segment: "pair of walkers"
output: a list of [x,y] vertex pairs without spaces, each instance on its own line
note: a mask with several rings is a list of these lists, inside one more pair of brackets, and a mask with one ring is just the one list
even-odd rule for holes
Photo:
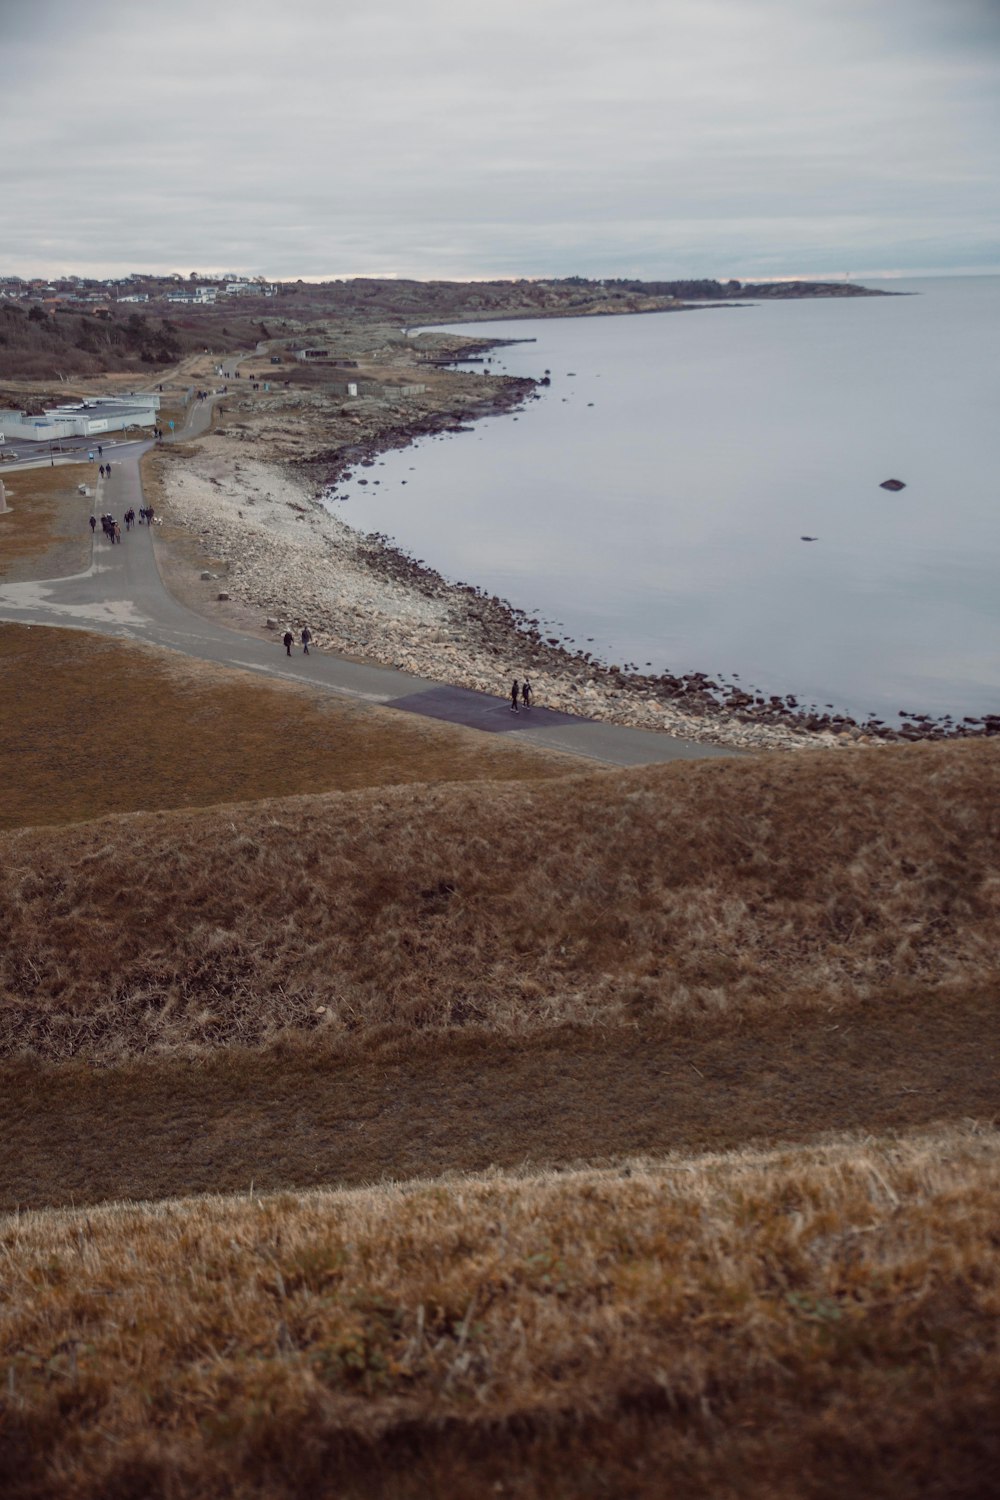
[[[308,626],[304,626],[299,634],[303,649],[303,654],[309,655],[309,645],[312,639],[311,631]],[[294,642],[294,637],[291,630],[286,630],[283,640],[287,656],[291,657],[291,648]]]
[[531,708],[533,693],[529,682],[526,678],[521,684],[516,678],[512,681],[510,709],[516,714],[519,710],[519,700],[525,711]]

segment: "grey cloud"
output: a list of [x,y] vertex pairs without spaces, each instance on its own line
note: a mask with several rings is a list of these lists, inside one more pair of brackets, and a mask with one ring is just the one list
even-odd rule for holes
[[0,172],[10,211],[1,248],[8,269],[34,268],[42,245],[64,267],[199,264],[313,275],[363,270],[421,275],[617,273],[659,275],[735,269],[737,274],[818,273],[863,255],[875,266],[994,262],[1000,151],[1000,37],[995,7],[969,0],[874,7],[866,0],[620,0],[613,6],[588,0],[510,0],[502,9],[452,0],[374,0],[363,8],[310,1],[203,8],[183,0],[154,16],[117,0],[90,5],[84,30],[76,6],[41,0],[38,30],[19,23],[10,41],[18,62],[0,107],[6,151]]

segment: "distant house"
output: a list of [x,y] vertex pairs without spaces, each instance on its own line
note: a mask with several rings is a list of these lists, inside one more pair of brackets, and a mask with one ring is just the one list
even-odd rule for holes
[[295,357],[298,362],[311,362],[328,360],[330,356],[328,348],[306,347],[295,351]]
[[193,305],[210,305],[216,302],[218,291],[217,287],[197,287],[190,290],[168,293],[166,298],[167,302]]

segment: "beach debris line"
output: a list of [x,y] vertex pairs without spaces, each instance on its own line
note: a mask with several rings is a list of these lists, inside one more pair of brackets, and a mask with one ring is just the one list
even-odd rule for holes
[[900,491],[906,487],[906,483],[896,478],[890,478],[881,482],[880,487],[886,490],[896,492]]

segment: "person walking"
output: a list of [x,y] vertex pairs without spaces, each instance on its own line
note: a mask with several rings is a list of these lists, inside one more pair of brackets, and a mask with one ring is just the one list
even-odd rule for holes
[[309,644],[312,639],[311,631],[306,624],[301,631],[301,640],[304,654],[309,655]]
[[511,692],[511,699],[510,708],[512,712],[516,714],[518,712],[519,686],[518,680],[515,678],[512,683]]
[[93,537],[96,529],[96,517],[92,514],[89,519],[89,523],[92,534]]
[[529,682],[526,678],[522,683],[521,688],[521,693],[522,703],[525,710],[530,710],[533,693]]
[[283,643],[288,657],[291,657],[291,649],[294,639],[294,638],[290,630],[286,630],[283,637]]

